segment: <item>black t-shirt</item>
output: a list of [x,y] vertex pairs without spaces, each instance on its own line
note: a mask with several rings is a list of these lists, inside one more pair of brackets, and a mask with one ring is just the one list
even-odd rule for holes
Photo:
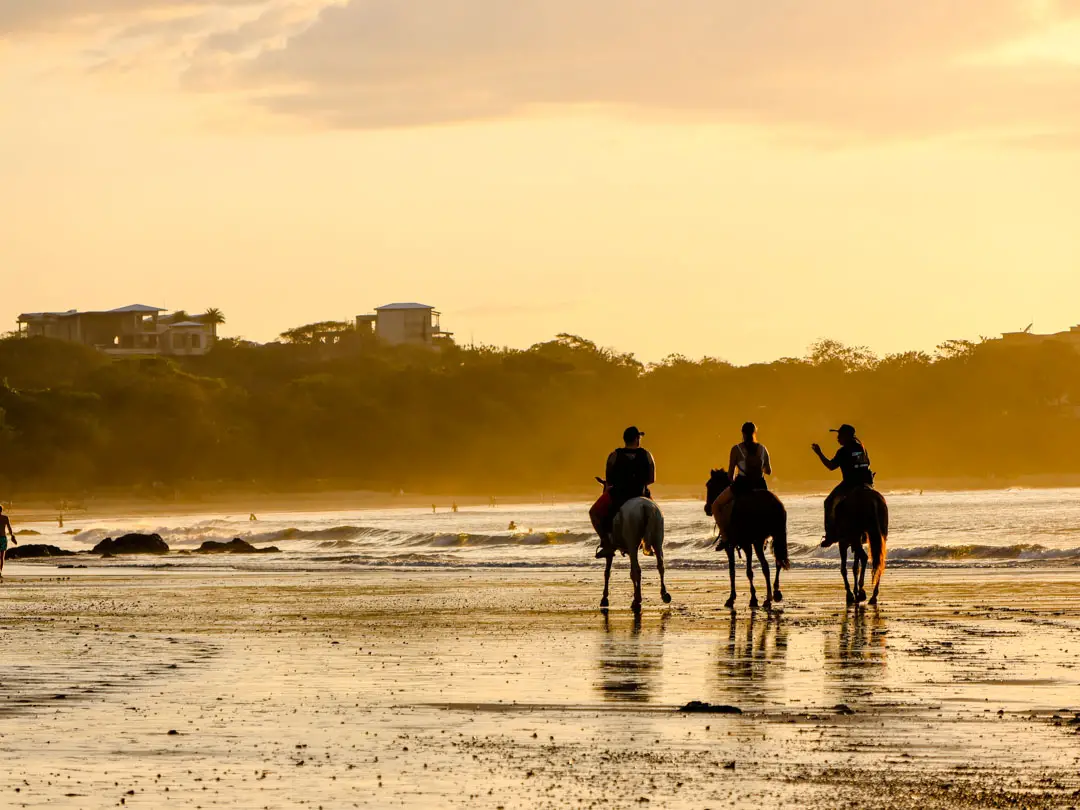
[[833,458],[832,463],[838,465],[842,472],[844,484],[872,485],[874,480],[870,467],[869,455],[861,442],[856,441],[849,445],[841,447]]
[[607,480],[612,489],[613,498],[626,500],[648,494],[648,486],[655,479],[654,464],[650,453],[643,448],[619,448],[608,458],[607,471]]

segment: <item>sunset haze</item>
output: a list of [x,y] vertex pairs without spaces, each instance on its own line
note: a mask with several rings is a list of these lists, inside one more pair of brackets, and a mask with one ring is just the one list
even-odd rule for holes
[[394,300],[435,304],[459,341],[523,347],[569,331],[653,361],[673,352],[745,363],[801,354],[820,336],[868,346],[882,354],[1025,327],[1052,333],[1080,322],[1080,4],[1071,0],[732,2],[689,0],[661,3],[469,0],[436,4],[412,0],[182,2],[178,0],[4,0],[0,5],[0,239],[0,329],[13,329],[20,311],[112,308],[133,303],[227,313],[225,333],[265,342],[299,323],[352,317]]

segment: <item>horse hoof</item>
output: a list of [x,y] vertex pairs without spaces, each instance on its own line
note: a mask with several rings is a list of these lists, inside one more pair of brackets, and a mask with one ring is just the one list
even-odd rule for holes
[[867,597],[865,590],[860,590],[857,595],[857,601],[860,602],[866,601]]
[[724,607],[729,609],[734,607],[735,602],[735,598],[736,597],[732,596],[725,602]]
[[766,611],[771,610],[772,606],[772,601],[767,599],[763,602],[763,607]]
[[609,600],[607,596],[603,597],[600,603],[600,608],[605,608],[609,607]]
[[877,595],[872,596],[870,599],[868,603],[868,604],[872,606],[876,606],[878,603],[878,599]]
[[783,599],[782,593],[778,590],[774,591],[774,601],[779,602],[781,602]]
[[670,604],[672,600],[671,594],[665,591],[661,594],[662,600],[665,604]]
[[755,597],[751,597],[749,604],[750,608],[757,608],[758,606],[758,601],[756,597],[755,595]]
[[846,605],[850,606],[854,605],[856,601],[854,596],[850,591],[846,595]]

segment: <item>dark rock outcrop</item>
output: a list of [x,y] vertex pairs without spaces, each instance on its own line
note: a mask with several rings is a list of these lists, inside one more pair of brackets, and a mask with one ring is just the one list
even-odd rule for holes
[[695,700],[686,704],[679,709],[680,712],[693,713],[741,714],[743,713],[740,708],[734,706],[721,704],[712,704],[705,702]]
[[6,556],[7,560],[30,559],[56,557],[64,557],[75,556],[76,552],[64,550],[55,546],[40,544],[27,544],[9,547]]
[[131,533],[116,539],[107,538],[99,543],[93,548],[92,553],[108,556],[143,554],[166,554],[170,549],[159,534],[139,534]]
[[249,543],[239,538],[237,538],[227,543],[212,541],[205,541],[195,553],[218,553],[241,554],[280,553],[280,549],[272,546],[263,548],[257,548]]

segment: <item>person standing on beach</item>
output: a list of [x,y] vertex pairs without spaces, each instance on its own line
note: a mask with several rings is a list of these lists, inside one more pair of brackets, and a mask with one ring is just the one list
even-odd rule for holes
[[18,542],[13,531],[9,518],[3,514],[3,508],[0,506],[0,579],[2,579],[2,575],[9,537],[11,542],[18,545]]
[[655,460],[649,451],[641,447],[641,438],[646,434],[632,425],[623,432],[624,447],[618,448],[610,454],[606,462],[605,491],[590,510],[590,518],[601,540],[596,552],[596,559],[604,558],[611,552],[612,544],[611,536],[614,518],[625,503],[634,498],[641,497],[651,498],[650,485],[655,482]]
[[843,477],[841,483],[835,487],[825,501],[825,538],[820,547],[827,547],[837,542],[833,531],[835,519],[835,509],[838,502],[851,492],[863,486],[873,487],[875,474],[870,470],[870,459],[865,447],[857,437],[855,427],[844,423],[840,428],[829,431],[836,433],[840,448],[831,460],[825,456],[818,444],[814,443],[812,449],[824,466],[831,470],[841,469]]

